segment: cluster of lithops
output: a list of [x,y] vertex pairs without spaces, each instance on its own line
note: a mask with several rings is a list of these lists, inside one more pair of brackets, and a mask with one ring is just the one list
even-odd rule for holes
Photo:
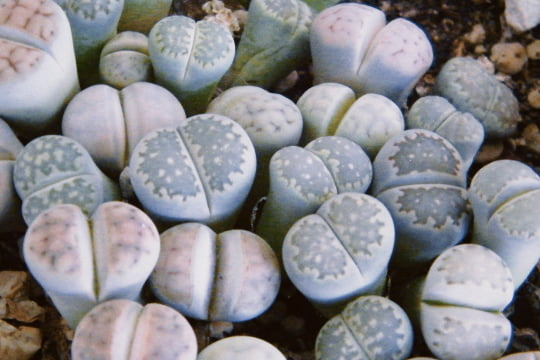
[[111,201],[100,205],[89,219],[78,206],[70,204],[62,204],[54,206],[40,214],[29,227],[24,237],[23,248],[24,259],[30,271],[46,292],[69,325],[75,328],[82,317],[95,305],[106,300],[117,298],[139,300],[141,288],[155,266],[160,250],[160,241],[159,234],[154,224],[146,214],[136,207],[123,202]]
[[147,82],[135,82],[119,90],[104,84],[96,84],[81,91],[71,100],[63,114],[62,123],[62,134],[79,142],[89,153],[100,168],[108,174],[115,177],[126,167],[134,148],[142,137],[153,130],[164,127],[179,126],[187,119],[183,107],[174,95],[161,86]]
[[345,137],[360,145],[373,159],[382,145],[391,137],[403,131],[405,124],[402,112],[396,104],[383,95],[372,93],[365,94],[357,99],[352,89],[343,84],[327,82],[311,87],[298,99],[297,104],[302,114],[304,125],[302,141],[308,142],[322,136],[336,135]]
[[386,24],[385,13],[378,9],[364,4],[347,3],[335,5],[322,11],[314,18],[310,33],[310,42],[313,64],[313,70],[316,83],[329,82],[337,82],[349,86],[359,95],[370,93],[381,94],[403,106],[413,87],[430,66],[433,60],[433,53],[431,44],[423,30],[410,21],[403,18],[397,18]]
[[537,263],[540,257],[540,210],[538,206],[540,199],[540,178],[534,170],[523,163],[513,160],[497,160],[481,168],[472,179],[469,189],[469,196],[474,216],[472,241],[485,246],[493,250],[507,263],[511,270],[516,288],[522,284]]
[[204,320],[237,322],[252,319],[267,310],[277,295],[280,284],[280,269],[276,255],[267,243],[257,235],[246,230],[230,230],[217,234],[208,226],[198,223],[184,223],[170,228],[161,235],[161,251],[159,259],[150,279],[151,287],[158,298],[189,317]]
[[340,311],[345,304],[361,294],[375,293],[383,294],[388,265],[394,246],[394,225],[390,214],[383,204],[372,196],[361,193],[346,192],[334,196],[322,204],[315,214],[308,215],[295,222],[288,232],[283,243],[282,253],[284,267],[289,278],[298,289],[323,312],[332,315]]
[[132,153],[129,163],[129,175],[134,192],[144,208],[156,219],[168,223],[194,221],[206,223],[218,229],[225,229],[234,225],[237,215],[251,188],[256,170],[256,157],[253,145],[246,131],[235,121],[225,116],[217,114],[200,114],[189,117],[183,124],[176,127],[166,127],[157,129],[149,133],[138,142]]
[[471,211],[468,201],[466,186],[466,169],[460,154],[450,142],[436,133],[425,129],[409,129],[395,136],[386,142],[377,155],[373,163],[373,180],[370,192],[386,205],[394,220],[396,229],[396,245],[392,262],[395,266],[404,267],[415,266],[425,264],[433,259],[445,249],[462,241],[468,231],[471,218]]
[[150,303],[143,306],[137,302],[125,299],[117,299],[103,302],[92,309],[81,321],[74,334],[71,350],[72,360],[102,359],[107,360],[125,360],[148,359],[171,360],[197,360],[197,342],[195,334],[190,324],[185,317],[170,307],[157,303]]
[[[27,226],[21,249],[28,268],[75,332],[71,351],[74,360],[155,358],[161,360],[286,359],[280,351],[261,339],[236,335],[210,345],[197,356],[196,336],[184,316],[196,321],[244,322],[263,314],[276,299],[283,275],[328,319],[315,341],[315,360],[354,359],[404,359],[411,355],[413,328],[439,360],[491,360],[500,358],[510,342],[511,325],[502,312],[540,258],[539,224],[540,178],[532,169],[514,161],[497,161],[479,170],[467,187],[467,173],[484,139],[512,135],[520,119],[517,102],[511,91],[472,59],[454,58],[447,62],[437,76],[433,94],[418,99],[403,116],[407,98],[434,58],[431,46],[422,29],[401,17],[386,23],[385,13],[373,7],[349,2],[325,8],[335,0],[250,0],[245,27],[238,44],[225,24],[169,14],[171,0],[0,0],[0,118],[0,168],[0,231],[16,231],[14,219]],[[297,103],[276,93],[280,80],[311,61],[315,84],[299,97]],[[251,213],[254,202],[266,195],[248,232],[238,215]],[[410,281],[404,301],[393,292],[402,278]],[[472,243],[455,246],[469,234]],[[150,297],[164,303],[144,304]],[[147,281],[148,297],[140,295]]]
[[343,192],[365,192],[371,183],[372,175],[372,166],[368,156],[359,145],[345,138],[336,136],[325,136],[312,141],[304,147],[294,146],[288,146],[279,150],[272,156],[269,166],[269,188],[267,198],[255,229],[256,233],[268,241],[277,253],[281,255],[281,245],[286,234],[295,221],[306,215],[313,213],[327,200],[334,195]]

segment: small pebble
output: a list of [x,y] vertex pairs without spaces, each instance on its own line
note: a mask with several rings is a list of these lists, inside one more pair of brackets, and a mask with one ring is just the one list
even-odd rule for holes
[[466,42],[470,44],[475,45],[483,43],[486,37],[486,33],[485,28],[481,25],[483,24],[475,24],[470,32],[464,35],[464,39]]
[[540,109],[540,86],[536,86],[529,91],[527,95],[527,100],[530,106],[536,109]]
[[527,48],[527,55],[530,60],[536,60],[540,59],[540,41],[539,39],[535,39],[535,40],[528,44],[526,50]]
[[479,151],[476,156],[475,161],[480,164],[484,164],[492,161],[497,159],[501,155],[504,150],[504,145],[502,141],[495,140],[497,141],[486,142],[482,145]]
[[518,73],[522,70],[527,61],[527,52],[524,46],[516,42],[510,43],[496,43],[491,49],[491,53],[490,58],[494,63],[497,70],[503,73],[511,75]]
[[224,321],[213,321],[209,323],[209,336],[212,338],[216,339],[220,339],[231,333],[234,329],[234,325],[232,322]]

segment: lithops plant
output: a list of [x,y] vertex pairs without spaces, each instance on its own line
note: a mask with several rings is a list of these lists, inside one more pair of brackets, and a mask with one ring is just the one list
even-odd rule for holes
[[315,212],[319,206],[332,196],[342,192],[365,192],[370,185],[372,177],[372,166],[369,158],[359,145],[345,138],[336,136],[325,136],[312,141],[304,147],[294,146],[287,146],[274,153],[269,164],[269,191],[260,216],[255,228],[255,232],[268,241],[279,256],[281,252],[281,245],[287,232],[294,222],[304,216]]
[[370,192],[386,205],[394,219],[396,230],[396,247],[392,261],[393,265],[400,267],[414,267],[425,263],[433,259],[445,249],[462,241],[468,231],[471,218],[471,211],[468,201],[466,186],[466,169],[459,153],[449,141],[436,133],[423,129],[409,129],[395,136],[385,143],[377,155],[373,163],[373,180]]
[[119,186],[100,170],[84,147],[76,141],[62,135],[45,135],[37,138],[28,143],[17,156],[14,166],[13,175],[13,182],[18,195],[22,200],[22,214],[25,221],[28,225],[43,211],[56,204],[76,204],[88,215],[94,211],[98,205],[106,201],[119,199]]
[[118,25],[118,31],[134,31],[146,34],[150,31],[153,25],[169,14],[171,8],[172,0],[155,0],[151,1],[147,0],[124,0],[123,10]]
[[68,17],[71,28],[77,63],[79,78],[83,87],[99,82],[99,59],[101,50],[105,43],[117,33],[117,27],[124,5],[124,0],[91,0],[87,1],[71,0],[55,0],[62,8]]
[[178,126],[186,121],[185,111],[180,103],[173,94],[163,87],[149,82],[135,82],[119,90],[104,84],[93,85],[79,92],[69,103],[63,115],[62,122],[62,134],[75,140],[85,147],[99,167],[108,174],[115,177],[126,167],[134,148],[142,137],[152,131],[161,127]]
[[149,42],[148,46],[156,82],[167,88],[179,99],[190,116],[204,112],[219,81],[232,64],[235,53],[235,44],[231,32],[222,24],[206,20],[196,21],[186,16],[172,15],[162,19],[153,26],[149,34]]
[[523,163],[513,160],[497,160],[486,165],[479,170],[472,179],[469,189],[469,196],[474,216],[472,241],[485,246],[496,252],[508,265],[512,272],[515,288],[519,287],[526,279],[540,259],[540,226],[538,222],[540,211],[537,204],[540,200],[540,178],[534,170]]
[[224,77],[220,85],[224,88],[241,85],[253,85],[268,89],[302,64],[309,62],[309,35],[310,27],[314,14],[310,7],[301,0],[252,0],[249,4],[247,19],[232,67]]
[[512,325],[502,312],[511,301],[515,292],[510,269],[497,254],[485,247],[475,244],[461,244],[450,248],[441,253],[432,264],[427,274],[422,291],[422,301],[420,305],[420,319],[423,337],[431,352],[440,360],[460,359],[465,360],[487,360],[496,359],[504,353],[510,341],[512,333]]
[[322,11],[314,18],[310,33],[310,43],[315,83],[336,82],[344,84],[352,88],[358,96],[368,93],[377,93],[388,97],[400,106],[404,105],[413,87],[429,68],[433,60],[433,51],[429,40],[424,32],[415,24],[403,18],[397,18],[386,24],[385,14],[380,10],[364,4],[348,3],[332,6]]
[[23,248],[24,259],[31,273],[52,300],[55,306],[71,327],[75,328],[79,321],[94,305],[110,299],[119,298],[139,300],[141,289],[156,264],[160,249],[159,234],[154,224],[146,214],[134,206],[123,202],[111,201],[100,205],[89,219],[79,207],[71,204],[62,204],[54,206],[40,214],[29,227],[24,237]]
[[193,329],[188,321],[179,313],[168,306],[157,303],[151,303],[144,305],[125,299],[108,300],[96,306],[83,318],[75,331],[71,348],[71,356],[73,360],[99,359],[104,360],[129,360],[148,359],[171,360],[195,360],[197,356],[197,340]]
[[434,131],[448,140],[454,145],[459,152],[464,162],[464,166],[467,170],[471,165],[483,142],[485,133],[482,125],[471,113],[458,111],[448,100],[440,96],[432,95],[428,95],[420,98],[411,105],[406,117],[406,124],[407,128],[419,128]]
[[274,301],[280,286],[280,268],[276,255],[265,241],[254,233],[244,230],[230,230],[217,234],[206,225],[198,223],[185,223],[171,227],[161,234],[162,247],[159,259],[150,279],[151,286],[156,296],[162,301],[178,310],[186,316],[202,320],[239,322],[251,319],[266,311]]
[[407,315],[399,305],[387,298],[375,295],[359,297],[349,303],[340,314],[336,315],[324,324],[317,335],[315,347],[315,360],[335,360],[346,359],[365,360],[372,359],[401,360],[405,359],[410,355],[413,345],[413,330]]
[[13,180],[13,168],[17,154],[23,149],[23,145],[19,140],[9,125],[0,118],[0,232],[9,232],[23,230],[25,225],[21,215],[21,202],[15,190]]
[[276,93],[272,93],[260,87],[245,85],[247,86],[237,86],[227,89],[211,101],[206,111],[210,113],[218,113],[229,117],[239,123],[246,131],[253,143],[257,157],[257,172],[250,197],[254,200],[249,202],[249,206],[253,206],[253,202],[267,193],[268,187],[268,167],[271,156],[278,150],[286,146],[297,145],[301,136],[303,124],[302,114],[296,105],[291,100],[284,96]]
[[459,111],[471,113],[483,124],[487,138],[505,137],[514,134],[521,119],[518,102],[511,89],[499,81],[478,62],[472,58],[460,57],[453,57],[445,63],[437,76],[433,92],[448,99]]
[[303,217],[293,224],[283,241],[282,256],[284,268],[290,280],[303,295],[326,314],[335,315],[348,302],[360,294],[381,293],[385,283],[387,270],[394,246],[395,231],[393,221],[390,214],[383,204],[372,196],[361,193],[348,192],[335,195],[323,203],[316,213]]
[[302,141],[307,142],[321,136],[335,135],[345,137],[360,145],[372,159],[388,139],[404,130],[405,124],[403,114],[397,105],[385,96],[373,93],[365,94],[356,100],[354,91],[345,85],[337,83],[323,83],[314,86],[305,91],[297,102],[304,121],[304,127]]
[[119,33],[109,40],[103,47],[100,55],[99,68],[100,79],[104,83],[119,89],[123,88],[137,81],[153,81],[153,73],[148,51],[148,40],[147,36],[141,33],[133,31],[125,31]]
[[66,104],[79,89],[75,56],[69,22],[61,8],[51,0],[34,0],[30,1],[8,0],[0,0],[0,77],[0,116],[13,127],[30,137],[34,137],[52,129],[56,130],[62,112]]
[[256,169],[256,157],[253,145],[246,131],[235,121],[225,116],[217,114],[200,114],[188,118],[184,123],[176,127],[167,127],[154,130],[142,138],[133,150],[129,163],[130,180],[135,194],[143,206],[154,218],[167,223],[194,221],[208,224],[218,231],[232,226],[252,186]]
[[273,345],[266,341],[256,337],[243,335],[238,335],[219,340],[205,347],[198,355],[197,360],[251,360],[255,359],[260,360],[286,360],[286,358],[280,350]]

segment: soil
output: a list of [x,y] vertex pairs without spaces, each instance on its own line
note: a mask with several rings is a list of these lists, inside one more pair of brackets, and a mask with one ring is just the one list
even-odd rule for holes
[[[450,58],[456,56],[470,56],[489,61],[490,50],[495,44],[503,42],[516,42],[526,47],[536,39],[540,39],[540,26],[521,34],[514,33],[506,24],[503,14],[505,3],[501,0],[400,0],[390,1],[369,0],[364,2],[383,9],[389,20],[398,17],[408,18],[422,27],[431,39],[435,54],[434,64],[418,85],[409,100],[411,104],[417,97],[428,93],[441,66]],[[256,319],[239,324],[219,323],[210,324],[205,322],[191,320],[198,337],[200,349],[223,336],[242,334],[256,336],[266,340],[278,347],[289,360],[313,360],[315,339],[320,328],[327,319],[318,313],[312,306],[291,284],[284,280],[278,298],[268,311]],[[497,74],[513,90],[520,103],[520,109],[523,119],[517,134],[512,137],[486,143],[472,169],[471,175],[486,162],[502,158],[519,160],[531,166],[540,173],[540,137],[537,126],[540,121],[540,106],[527,98],[532,91],[540,92],[540,60],[530,58],[523,68],[513,75]],[[69,349],[72,334],[38,285],[29,278],[25,284],[27,299],[37,305],[42,310],[35,319],[26,320],[16,316],[4,316],[5,321],[17,327],[26,326],[41,329],[42,338],[40,347],[31,360],[70,360]],[[530,350],[540,350],[540,265],[520,288],[506,312],[514,327],[512,341],[507,352],[512,353]],[[27,271],[19,251],[19,244],[22,234],[7,233],[0,240],[0,271]],[[295,101],[304,90],[311,86],[311,77],[308,66],[297,70],[298,80],[283,93]],[[173,12],[189,15],[198,20],[204,16],[201,0],[175,0]],[[412,356],[430,356],[429,352],[417,335]],[[232,8],[240,8],[241,4],[230,0],[225,3]],[[147,302],[155,300],[147,290],[145,295]],[[479,29],[485,30],[485,36],[476,36]],[[9,303],[13,309],[19,298]]]

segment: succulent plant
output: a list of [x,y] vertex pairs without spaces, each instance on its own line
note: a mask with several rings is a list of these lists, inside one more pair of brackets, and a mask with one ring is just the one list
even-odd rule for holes
[[16,157],[23,147],[23,145],[19,140],[9,125],[4,120],[0,119],[0,233],[5,232],[10,232],[24,229],[24,222],[21,215],[21,202],[15,190],[13,180],[13,169]]
[[303,148],[298,146],[287,146],[274,153],[269,164],[269,191],[256,227],[255,232],[268,241],[279,257],[283,240],[289,229],[297,220],[304,216],[315,212],[319,206],[332,196],[342,192],[365,192],[371,183],[372,173],[372,167],[369,158],[359,145],[345,138],[336,136],[325,136],[312,141]]
[[90,0],[86,1],[74,0],[55,0],[62,8],[66,14],[70,24],[73,40],[79,77],[82,86],[85,87],[99,82],[99,63],[100,53],[105,43],[117,33],[117,27],[124,5],[124,0]]
[[284,268],[289,278],[299,291],[324,313],[334,315],[342,309],[345,304],[361,294],[380,293],[385,284],[387,269],[394,246],[394,225],[390,214],[383,204],[372,196],[361,193],[346,192],[333,196],[322,204],[315,214],[311,214],[301,218],[292,225],[284,239],[282,251]]
[[81,318],[95,305],[109,299],[120,298],[135,300],[139,299],[141,289],[155,265],[160,251],[159,234],[154,224],[146,214],[134,206],[120,201],[110,201],[100,205],[89,219],[78,206],[70,204],[62,204],[54,206],[40,214],[29,227],[24,237],[23,248],[24,259],[31,273],[52,300],[58,310],[72,328],[75,328]]
[[443,251],[432,264],[427,274],[422,292],[422,301],[420,305],[420,319],[423,337],[429,349],[440,360],[460,359],[465,360],[487,360],[496,359],[504,353],[510,341],[512,333],[511,323],[501,311],[513,300],[514,287],[510,270],[501,258],[494,252],[483,246],[475,244],[460,244]]
[[471,58],[461,57],[453,57],[445,63],[437,76],[434,88],[435,94],[442,96],[449,100],[459,111],[471,113],[483,124],[487,138],[503,137],[511,135],[517,130],[517,125],[521,120],[518,102],[511,89],[499,81],[475,60]]
[[217,231],[230,227],[235,222],[237,214],[246,198],[252,185],[256,169],[256,157],[253,145],[246,131],[235,121],[225,116],[217,114],[199,114],[188,118],[184,123],[176,127],[167,127],[154,130],[142,138],[133,150],[129,163],[130,180],[134,191],[141,204],[155,219],[168,223],[174,223],[190,221],[202,222],[211,226]]
[[496,160],[481,168],[472,179],[469,189],[469,196],[474,216],[472,241],[487,247],[494,251],[506,262],[512,272],[515,288],[519,287],[526,279],[540,259],[540,225],[538,221],[540,214],[538,206],[540,199],[540,177],[533,169],[521,162],[514,160]]
[[423,129],[409,129],[393,137],[384,144],[373,162],[373,180],[370,192],[385,204],[392,215],[396,229],[396,244],[392,264],[401,268],[419,266],[433,259],[443,250],[460,242],[468,232],[471,215],[471,211],[468,201],[466,186],[466,169],[459,153],[449,141],[436,133]]
[[153,25],[163,18],[169,15],[172,3],[172,0],[152,0],[124,0],[124,6],[118,25],[118,31],[134,31],[146,34],[150,31]]
[[413,344],[413,332],[409,319],[401,307],[390,299],[375,295],[361,296],[348,303],[341,313],[335,316],[325,323],[318,333],[315,346],[315,360],[335,360],[346,359],[365,360],[372,359],[401,360],[405,359],[410,355]]
[[61,8],[51,0],[33,1],[31,5],[21,0],[0,0],[0,51],[3,55],[0,65],[0,116],[13,127],[30,137],[34,137],[52,129],[56,130],[57,124],[65,105],[79,89],[75,56],[69,22]]
[[217,234],[206,225],[198,223],[185,223],[171,227],[161,234],[162,245],[159,259],[150,279],[152,290],[159,299],[189,317],[203,320],[240,322],[254,318],[268,309],[277,295],[280,284],[280,269],[276,255],[265,241],[254,233],[244,230],[230,230]]
[[241,85],[253,85],[268,89],[275,85],[279,81],[302,64],[309,62],[309,35],[310,27],[314,14],[310,7],[301,0],[251,0],[249,4],[247,22],[244,28],[231,69],[225,75],[220,85],[224,88]]
[[71,100],[64,113],[62,121],[62,133],[66,136],[75,140],[85,147],[96,163],[103,171],[116,177],[127,165],[134,148],[142,137],[153,130],[163,127],[178,126],[186,121],[186,117],[183,107],[173,94],[166,89],[156,84],[145,82],[136,82],[120,90],[104,84],[97,84],[84,89]]
[[321,83],[306,90],[298,100],[297,104],[302,114],[304,121],[303,141],[307,142],[321,136],[333,135],[346,137],[360,145],[372,159],[385,142],[391,137],[403,131],[405,126],[403,115],[397,105],[385,96],[373,93],[365,94],[356,100],[353,90],[343,84],[335,83]]
[[147,359],[172,360],[195,360],[197,356],[197,340],[193,329],[188,321],[180,314],[168,306],[157,303],[149,303],[144,306],[134,301],[125,299],[117,299],[107,301],[96,306],[83,318],[75,331],[71,348],[71,355],[73,360],[84,360],[89,359],[112,360],[124,359],[128,360]]
[[111,200],[116,200],[120,197],[118,185],[109,178],[98,168],[85,148],[76,141],[62,135],[43,135],[29,142],[18,155],[15,162],[13,172],[13,181],[17,194],[22,200],[22,214],[27,226],[43,211],[56,204],[71,204],[78,205],[89,216],[101,203]]
[[255,359],[260,360],[286,360],[286,357],[273,345],[259,338],[243,335],[237,335],[219,340],[209,345],[200,352],[196,360],[251,360]]
[[237,86],[227,89],[211,101],[207,109],[207,113],[215,113],[227,116],[239,123],[246,131],[253,143],[257,157],[257,171],[250,195],[250,197],[245,206],[251,209],[257,200],[268,192],[268,167],[271,156],[279,149],[286,146],[297,145],[301,136],[303,124],[302,116],[297,106],[289,99],[282,95],[270,92],[260,87],[247,86]]
[[162,19],[155,24],[150,31],[148,47],[156,81],[171,91],[179,99],[190,116],[204,112],[219,81],[232,64],[235,53],[235,44],[232,35],[225,25],[207,20],[196,21],[186,16],[172,15]]
[[314,18],[310,33],[310,42],[313,64],[313,71],[316,83],[331,82],[341,83],[352,88],[358,96],[368,93],[377,93],[388,97],[400,106],[404,105],[414,85],[429,68],[433,60],[433,52],[431,44],[423,30],[410,21],[403,18],[397,18],[386,24],[385,15],[381,10],[367,5],[352,3],[345,3],[332,6],[322,11]]
[[141,33],[132,31],[124,31],[119,33],[105,43],[100,55],[99,68],[100,79],[104,83],[119,89],[123,88],[137,81],[143,81],[147,82],[153,80],[153,73],[148,51],[148,40],[147,36]]
[[413,103],[408,112],[406,118],[406,124],[407,128],[417,128],[426,129],[437,133],[451,142],[459,152],[464,162],[464,166],[467,170],[474,160],[477,153],[484,140],[484,127],[473,115],[467,112],[458,111],[448,100],[440,96],[432,95],[427,96],[423,96]]

